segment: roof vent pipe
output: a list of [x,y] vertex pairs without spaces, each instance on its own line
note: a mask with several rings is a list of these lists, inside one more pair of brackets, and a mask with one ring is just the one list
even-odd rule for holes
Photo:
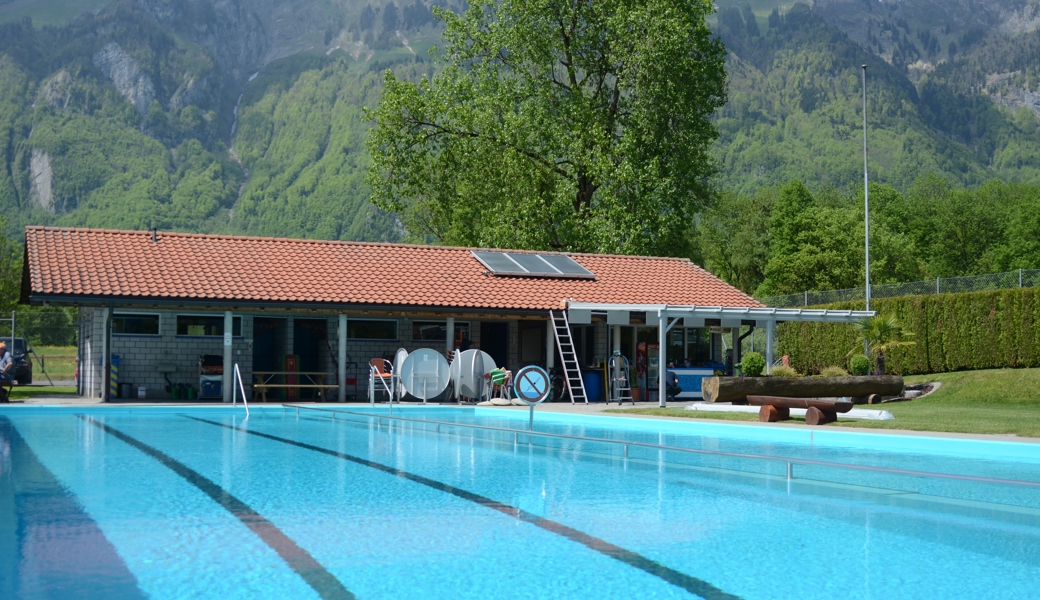
[[157,243],[157,228],[153,228],[152,231],[151,242],[155,243],[156,241]]

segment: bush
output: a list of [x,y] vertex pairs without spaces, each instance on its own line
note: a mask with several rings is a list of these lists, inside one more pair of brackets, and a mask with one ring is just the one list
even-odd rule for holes
[[827,377],[843,377],[849,375],[848,371],[838,366],[830,366],[825,368],[820,372],[820,376]]
[[742,371],[746,376],[757,377],[761,375],[765,368],[765,361],[761,354],[757,352],[750,352],[744,355],[741,364]]
[[777,377],[800,377],[801,375],[796,371],[793,368],[780,365],[772,368],[770,372],[770,376]]
[[850,363],[850,370],[853,375],[864,376],[869,374],[871,365],[870,359],[866,356],[862,354],[851,356]]
[[[894,314],[907,329],[916,333],[916,345],[892,349],[885,353],[886,372],[893,374],[908,375],[983,369],[1040,367],[1040,286],[977,292],[952,293],[872,299],[872,309],[884,314]],[[851,325],[830,323],[786,322],[778,326],[776,355],[790,355],[791,363],[803,371],[817,372],[827,365],[844,364],[850,348],[857,348],[855,328]],[[863,310],[863,301],[850,301],[817,307],[840,310]]]

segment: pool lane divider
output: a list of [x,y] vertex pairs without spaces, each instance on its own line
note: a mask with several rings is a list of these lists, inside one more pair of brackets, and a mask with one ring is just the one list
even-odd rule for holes
[[295,440],[206,419],[184,415],[189,419],[241,432],[320,453],[345,460],[414,482],[497,511],[573,541],[599,553],[645,572],[706,600],[739,600],[739,597],[726,592],[703,580],[671,568],[654,560],[581,531],[510,505],[452,485],[356,456]]
[[277,527],[244,502],[205,476],[157,449],[88,416],[80,414],[80,418],[156,460],[197,488],[229,512],[254,533],[273,550],[324,600],[352,600],[357,597],[312,556]]

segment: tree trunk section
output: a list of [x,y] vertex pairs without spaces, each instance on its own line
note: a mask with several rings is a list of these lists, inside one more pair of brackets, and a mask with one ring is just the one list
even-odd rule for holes
[[875,394],[882,396],[897,396],[902,393],[904,385],[902,376],[845,376],[843,377],[707,377],[702,380],[702,395],[705,402],[729,402],[741,404],[746,403],[747,395],[760,395],[799,398],[818,398],[868,396]]

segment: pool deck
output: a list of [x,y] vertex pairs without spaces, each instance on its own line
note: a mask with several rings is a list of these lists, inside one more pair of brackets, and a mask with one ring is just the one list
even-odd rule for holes
[[[30,405],[100,407],[143,406],[219,406],[221,401],[197,402],[186,402],[121,400],[103,404],[100,399],[63,394],[34,396],[24,400],[13,400],[9,406]],[[842,426],[841,431],[855,431],[867,433],[925,437],[1006,441],[1040,444],[1040,438],[1025,437],[1009,434],[978,434],[850,427]],[[609,409],[618,409],[618,405],[605,403],[573,404],[563,403],[542,403],[535,411],[582,415],[598,415]],[[697,417],[696,421],[726,424],[738,424],[743,426],[782,427],[816,429],[821,427],[795,423],[763,423],[755,421],[737,421],[703,418]],[[351,407],[368,406],[364,403],[305,403],[318,407],[349,409]],[[648,415],[626,414],[627,418],[689,421],[691,418]],[[667,408],[683,408],[693,402],[667,402]],[[493,407],[502,410],[528,411],[528,407],[520,406]],[[638,402],[635,408],[657,408],[656,403]],[[278,406],[279,401],[265,404],[253,404],[263,406]],[[404,402],[401,406],[421,406],[421,404]],[[621,408],[632,408],[633,404],[626,404]],[[441,406],[432,402],[431,406]]]

